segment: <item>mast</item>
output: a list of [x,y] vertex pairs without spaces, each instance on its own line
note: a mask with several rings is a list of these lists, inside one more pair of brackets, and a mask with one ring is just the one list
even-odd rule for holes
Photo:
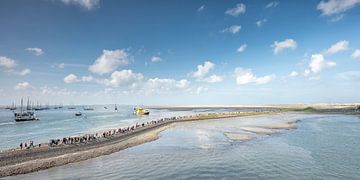
[[21,114],[23,111],[23,98],[21,98]]

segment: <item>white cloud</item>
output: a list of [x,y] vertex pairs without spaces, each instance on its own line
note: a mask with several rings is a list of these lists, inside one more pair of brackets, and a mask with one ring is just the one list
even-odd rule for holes
[[31,73],[31,70],[27,68],[25,69],[23,69],[23,70],[19,72],[19,75],[23,76],[27,75]]
[[188,80],[184,79],[181,80],[176,82],[176,87],[181,88],[179,89],[184,89],[188,87],[190,83]]
[[292,71],[289,75],[289,77],[294,77],[298,76],[299,73],[295,71]]
[[80,81],[77,76],[73,74],[70,74],[68,75],[63,79],[65,83],[72,83],[79,82]]
[[344,72],[339,74],[338,77],[343,80],[355,81],[359,81],[360,79],[360,71],[347,71],[349,72]]
[[86,82],[90,82],[94,80],[93,76],[89,75],[90,76],[82,76],[81,81]]
[[274,8],[278,6],[279,4],[279,2],[277,1],[273,1],[269,3],[264,7],[267,8]]
[[214,83],[221,82],[223,81],[223,77],[219,76],[214,74],[215,75],[211,75],[210,77],[204,79],[203,81],[210,83]]
[[237,53],[238,51],[240,53],[245,51],[247,47],[247,44],[243,44],[237,49]]
[[151,58],[151,62],[161,62],[162,60],[162,58],[158,56],[154,56]]
[[329,16],[336,14],[343,13],[359,4],[360,2],[360,0],[331,0],[323,1],[323,0],[317,5],[317,9],[321,11],[322,13],[322,15]]
[[39,56],[45,53],[44,52],[41,48],[35,48],[37,47],[33,48],[27,48],[26,50],[33,54],[37,56]]
[[230,33],[235,34],[239,32],[240,32],[241,28],[241,26],[239,25],[233,25],[229,27],[222,30],[221,32],[224,33]]
[[62,0],[60,1],[67,5],[76,5],[82,8],[87,10],[91,10],[99,6],[100,0]]
[[334,44],[327,50],[327,54],[334,54],[338,52],[344,51],[348,49],[349,42],[345,40],[341,40],[343,41],[339,41]]
[[234,8],[227,9],[225,12],[225,14],[237,17],[238,16],[241,14],[245,13],[246,9],[246,6],[242,3],[237,4]]
[[92,72],[100,75],[112,72],[117,69],[120,65],[125,65],[129,63],[129,56],[127,52],[125,50],[121,49],[116,49],[118,50],[103,50],[103,54],[99,57],[96,60],[93,65],[90,66],[89,69]]
[[286,39],[283,41],[279,41],[281,42],[275,41],[273,45],[270,46],[274,48],[274,54],[277,54],[281,52],[285,49],[296,49],[297,47],[297,42],[295,40],[291,39]]
[[20,82],[22,83],[18,83],[14,88],[17,90],[24,90],[32,88],[31,87],[30,83],[26,82]]
[[360,58],[360,49],[356,49],[352,54],[351,57],[355,59],[356,58]]
[[200,79],[204,77],[204,76],[208,74],[209,71],[215,67],[215,64],[211,63],[213,62],[207,61],[203,63],[205,64],[203,65],[198,65],[197,67],[197,71],[193,73],[193,77]]
[[197,11],[200,12],[205,10],[206,6],[204,5],[203,5],[199,7]]
[[267,19],[263,19],[256,21],[256,23],[257,27],[261,27],[266,21],[267,23]]
[[236,68],[234,72],[235,74],[237,84],[240,85],[253,83],[258,84],[263,84],[267,83],[276,78],[277,77],[273,74],[271,75],[267,75],[262,77],[258,77],[255,75],[253,73],[251,69],[246,69],[239,67],[237,68]]
[[326,62],[322,54],[313,54],[311,57],[311,61],[309,65],[310,70],[316,75],[319,75],[321,71],[325,68],[329,67],[333,67],[336,66],[336,63],[332,61]]
[[4,56],[0,56],[0,67],[11,68],[13,68],[17,66],[16,61],[10,58]]
[[189,81],[188,81],[185,79],[183,79],[179,81],[177,81],[173,79],[168,79],[154,78],[150,78],[152,79],[148,79],[146,84],[147,86],[145,87],[147,92],[147,93],[154,92],[165,91],[169,91],[177,89],[186,89],[189,85]]
[[133,73],[132,70],[123,70],[121,71],[116,71],[111,74],[110,80],[106,79],[105,79],[103,83],[107,86],[111,86],[115,87],[122,86],[134,85],[134,83],[141,81],[145,78],[144,77],[141,73]]

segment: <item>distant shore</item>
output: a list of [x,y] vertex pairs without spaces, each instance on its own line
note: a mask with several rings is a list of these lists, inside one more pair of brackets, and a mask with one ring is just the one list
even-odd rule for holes
[[[140,126],[135,129],[125,133],[117,134],[107,137],[97,139],[93,141],[82,143],[60,145],[53,147],[51,147],[46,143],[41,144],[41,147],[36,147],[24,150],[16,149],[5,150],[0,152],[0,177],[12,176],[15,175],[28,173],[63,165],[70,163],[77,162],[116,152],[131,147],[148,142],[156,140],[160,132],[164,131],[172,125],[184,122],[198,121],[202,120],[219,119],[248,116],[263,115],[268,115],[286,112],[300,112],[321,113],[332,112],[346,114],[360,114],[356,106],[350,106],[352,107],[340,108],[333,108],[331,112],[327,108],[319,109],[308,107],[301,109],[285,108],[266,111],[236,112],[228,112],[206,113],[183,117],[170,118],[165,121],[159,121],[155,124],[151,124],[144,126]],[[243,128],[244,131],[263,134],[270,134],[274,132],[272,129],[281,129],[296,128],[297,121],[293,120],[280,124],[275,124],[271,126],[263,127],[249,127]],[[235,134],[230,132],[225,134],[228,137],[235,140],[246,140],[251,138],[245,134]]]

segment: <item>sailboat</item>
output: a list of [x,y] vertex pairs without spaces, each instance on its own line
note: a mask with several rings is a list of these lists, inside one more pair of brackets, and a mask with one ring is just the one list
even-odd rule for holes
[[24,111],[23,108],[23,98],[21,98],[21,103],[20,112],[14,112],[15,120],[16,122],[27,121],[39,120],[36,116],[36,115],[32,109],[30,104],[29,103],[29,98],[28,101],[27,105]]
[[116,103],[115,106],[115,111],[119,110],[118,109]]

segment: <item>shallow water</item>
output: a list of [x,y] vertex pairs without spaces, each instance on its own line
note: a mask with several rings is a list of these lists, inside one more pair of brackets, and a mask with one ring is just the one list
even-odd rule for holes
[[[9,179],[106,179],[202,179],[327,179],[360,179],[360,118],[356,116],[336,115],[314,115],[286,114],[278,116],[262,116],[242,118],[234,118],[230,120],[215,120],[181,124],[162,132],[158,140],[131,148],[117,153],[63,166],[24,175],[12,177]],[[298,129],[282,130],[272,135],[258,135],[254,140],[242,142],[230,140],[224,136],[223,132],[242,132],[239,128],[243,126],[256,125],[284,120],[288,118],[295,118],[300,120]]]

